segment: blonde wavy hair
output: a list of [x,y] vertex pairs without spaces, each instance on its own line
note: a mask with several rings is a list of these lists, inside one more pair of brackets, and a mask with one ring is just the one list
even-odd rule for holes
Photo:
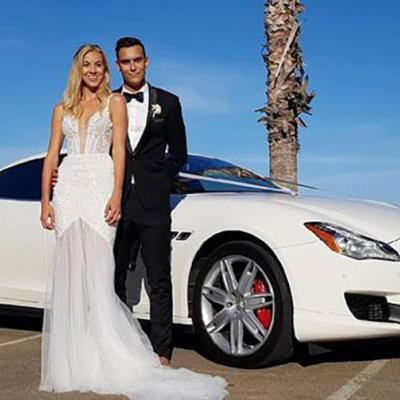
[[100,110],[105,107],[107,99],[111,92],[110,87],[110,72],[108,63],[104,52],[101,47],[95,44],[83,44],[76,52],[73,58],[73,62],[69,74],[67,86],[65,90],[62,104],[65,112],[77,118],[81,116],[83,111],[80,102],[82,98],[82,73],[83,61],[86,54],[93,51],[101,54],[102,56],[105,69],[104,78],[99,87],[97,92],[97,96],[100,102]]

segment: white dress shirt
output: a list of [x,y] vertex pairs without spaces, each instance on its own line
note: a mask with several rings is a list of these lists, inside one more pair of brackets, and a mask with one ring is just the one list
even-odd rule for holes
[[[148,111],[149,97],[149,88],[147,83],[145,83],[140,90],[133,92],[124,86],[123,87],[122,92],[133,93],[143,92],[144,101],[142,103],[134,99],[133,99],[127,104],[128,116],[128,136],[131,146],[132,150],[134,151],[142,136],[146,125]],[[134,183],[134,179],[132,175],[132,183]]]

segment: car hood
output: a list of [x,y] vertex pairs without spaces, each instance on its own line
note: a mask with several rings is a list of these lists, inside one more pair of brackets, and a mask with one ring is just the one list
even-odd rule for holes
[[[280,196],[279,203],[302,210],[311,212],[317,218],[322,222],[330,222],[344,225],[362,234],[373,237],[377,239],[390,242],[400,238],[400,207],[387,203],[370,200],[340,199],[309,196]],[[321,217],[325,217],[325,221],[321,220]]]

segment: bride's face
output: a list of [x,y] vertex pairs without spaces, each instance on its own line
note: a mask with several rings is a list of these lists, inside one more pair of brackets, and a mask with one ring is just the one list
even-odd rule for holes
[[82,64],[82,81],[84,85],[91,89],[95,89],[99,87],[103,80],[105,76],[105,66],[102,54],[96,51],[90,51],[84,56]]

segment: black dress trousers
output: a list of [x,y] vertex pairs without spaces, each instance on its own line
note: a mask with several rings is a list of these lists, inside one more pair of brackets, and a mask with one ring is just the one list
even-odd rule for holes
[[143,207],[133,185],[123,210],[122,218],[118,226],[114,250],[116,263],[115,278],[115,291],[122,301],[126,304],[126,283],[127,273],[131,260],[136,258],[139,248],[141,252],[146,269],[148,282],[150,289],[150,340],[156,353],[170,359],[172,351],[172,294],[171,275],[170,254],[171,246],[170,239],[171,221],[169,204],[156,210],[150,210]]

